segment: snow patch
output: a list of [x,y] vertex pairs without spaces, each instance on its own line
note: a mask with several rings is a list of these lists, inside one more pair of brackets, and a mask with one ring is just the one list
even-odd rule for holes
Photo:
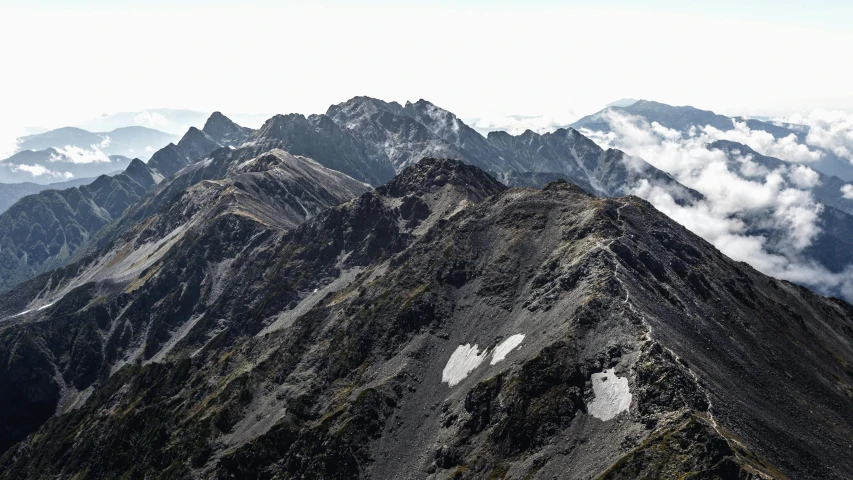
[[588,405],[588,413],[595,417],[605,421],[612,419],[620,413],[629,409],[632,399],[632,395],[629,390],[629,383],[627,377],[619,377],[615,375],[615,372],[613,368],[600,373],[592,374],[591,378],[593,390],[595,397],[593,401]]
[[33,309],[28,309],[15,314],[8,317],[6,318],[13,318],[24,315],[33,311]]
[[466,345],[459,345],[456,350],[452,354],[442,372],[442,382],[446,382],[451,388],[467,377],[469,373],[478,367],[484,360],[488,352],[482,352],[481,354],[477,345],[464,344]]
[[493,353],[491,363],[489,364],[494,365],[506,358],[507,354],[520,345],[525,337],[523,334],[517,334],[509,337],[499,344],[498,344]]

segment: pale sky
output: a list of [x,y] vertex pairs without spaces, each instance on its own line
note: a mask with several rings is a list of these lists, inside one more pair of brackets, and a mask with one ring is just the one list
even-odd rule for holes
[[596,111],[605,104],[623,97],[651,99],[677,105],[688,104],[729,114],[780,115],[817,108],[853,111],[853,28],[853,2],[828,1],[694,2],[649,1],[562,2],[359,2],[362,8],[340,7],[354,2],[134,2],[76,1],[73,8],[57,1],[0,0],[0,128],[35,126],[54,128],[106,113],[163,107],[239,113],[318,113],[355,95],[367,95],[401,102],[425,98],[466,118],[516,114],[578,116]]

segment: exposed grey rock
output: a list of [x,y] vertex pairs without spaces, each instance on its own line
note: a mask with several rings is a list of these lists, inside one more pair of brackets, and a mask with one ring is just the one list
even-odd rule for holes
[[313,115],[307,118],[300,114],[275,115],[253,134],[249,142],[258,154],[277,147],[296,155],[301,155],[311,158],[325,166],[347,174],[358,180],[375,185],[380,185],[393,177],[394,171],[393,167],[388,159],[371,155],[374,151],[368,149],[362,141],[347,130],[342,129],[327,115]]
[[562,129],[542,136],[529,130],[516,137],[504,132],[491,132],[486,139],[453,114],[424,100],[402,106],[394,102],[388,103],[367,97],[356,97],[346,102],[330,107],[327,113],[342,129],[353,132],[367,146],[371,156],[379,161],[390,161],[398,172],[424,157],[439,156],[455,158],[493,173],[509,185],[543,187],[550,179],[564,178],[595,194],[605,196],[619,196],[630,192],[641,180],[667,187],[680,202],[699,197],[697,193],[682,186],[666,174],[641,159],[627,156],[617,150],[604,151],[593,142],[573,129]]
[[[703,478],[847,478],[852,475],[853,403],[853,306],[768,277],[730,259],[638,198],[600,199],[564,181],[553,182],[540,189],[508,189],[477,168],[448,160],[426,159],[408,168],[386,185],[318,214],[291,231],[240,214],[210,215],[239,177],[284,160],[281,153],[248,162],[223,161],[230,173],[218,181],[200,181],[162,205],[153,220],[133,235],[137,243],[146,229],[177,219],[206,218],[204,235],[185,235],[137,275],[84,282],[51,305],[0,323],[0,356],[26,350],[26,373],[40,389],[31,397],[34,412],[51,405],[55,369],[77,402],[0,457],[0,478],[69,477],[84,471],[97,478],[121,475],[232,478],[316,477],[329,478],[617,478],[694,476]],[[590,413],[602,374],[627,385],[631,400],[626,411],[620,400],[607,421]],[[31,281],[30,293],[82,275],[82,264]],[[453,387],[443,376],[460,345],[471,362],[455,372]],[[121,361],[135,352],[142,365]],[[84,399],[77,393],[88,385],[92,394]],[[255,186],[241,190],[256,200]]]

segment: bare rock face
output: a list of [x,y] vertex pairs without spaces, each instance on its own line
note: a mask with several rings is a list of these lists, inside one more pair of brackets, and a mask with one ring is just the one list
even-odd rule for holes
[[207,120],[202,130],[206,134],[217,141],[221,145],[231,147],[235,147],[239,146],[253,133],[252,129],[238,125],[225,116],[220,112],[214,112]]
[[[147,224],[120,236],[130,246],[110,249],[136,268],[131,275],[97,276],[82,262],[32,281],[34,293],[58,284],[77,285],[50,305],[0,323],[3,386],[15,387],[21,374],[39,379],[44,387],[30,392],[32,411],[46,412],[58,390],[63,391],[58,415],[19,426],[0,460],[0,478],[74,477],[257,478],[848,478],[853,476],[853,416],[853,306],[771,278],[733,261],[638,198],[602,199],[566,182],[553,182],[541,189],[508,189],[480,169],[449,160],[427,159],[405,169],[388,184],[313,215],[296,228],[266,223],[294,205],[287,196],[261,202],[276,210],[265,216],[243,198],[262,199],[267,168],[303,168],[281,152],[221,163],[229,172],[220,179],[200,181],[164,202]],[[197,220],[199,227],[172,242],[170,220]],[[298,172],[304,184],[322,166]],[[330,194],[347,181],[336,176]],[[0,410],[11,418],[11,402]]]
[[403,106],[367,97],[355,97],[349,101],[329,107],[326,115],[344,130],[350,132],[364,143],[371,156],[379,161],[389,161],[398,172],[426,157],[445,157],[456,158],[494,174],[498,179],[511,186],[531,186],[540,188],[550,181],[559,178],[571,181],[590,193],[612,197],[628,194],[642,179],[670,190],[679,202],[699,198],[697,193],[679,184],[666,174],[641,159],[630,157],[617,150],[604,150],[574,129],[559,129],[552,133],[541,135],[528,130],[520,135],[511,135],[505,132],[491,132],[486,138],[464,123],[454,114],[422,99],[414,103],[408,102]]
[[271,118],[248,140],[258,154],[276,147],[294,154],[309,157],[325,166],[347,174],[358,180],[374,185],[381,185],[394,176],[394,169],[387,158],[370,155],[370,150],[363,141],[347,130],[340,128],[332,119],[325,115],[314,115],[306,117],[298,114],[278,115]]

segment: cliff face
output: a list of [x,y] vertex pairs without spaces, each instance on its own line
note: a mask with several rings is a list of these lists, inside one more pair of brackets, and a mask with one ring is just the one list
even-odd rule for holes
[[[203,478],[371,477],[376,478],[618,478],[695,476],[705,478],[846,478],[853,474],[849,445],[853,436],[853,348],[853,306],[765,276],[722,254],[636,197],[601,199],[561,181],[539,189],[508,189],[477,168],[448,160],[424,159],[382,187],[319,213],[294,229],[274,227],[240,214],[211,216],[204,235],[184,236],[133,277],[86,277],[66,268],[63,278],[89,278],[49,306],[3,322],[3,379],[36,378],[27,394],[33,411],[50,412],[53,390],[74,390],[56,416],[0,457],[0,479],[53,476]],[[186,210],[179,195],[159,210],[164,219]],[[6,419],[14,413],[11,404],[2,406]]]

